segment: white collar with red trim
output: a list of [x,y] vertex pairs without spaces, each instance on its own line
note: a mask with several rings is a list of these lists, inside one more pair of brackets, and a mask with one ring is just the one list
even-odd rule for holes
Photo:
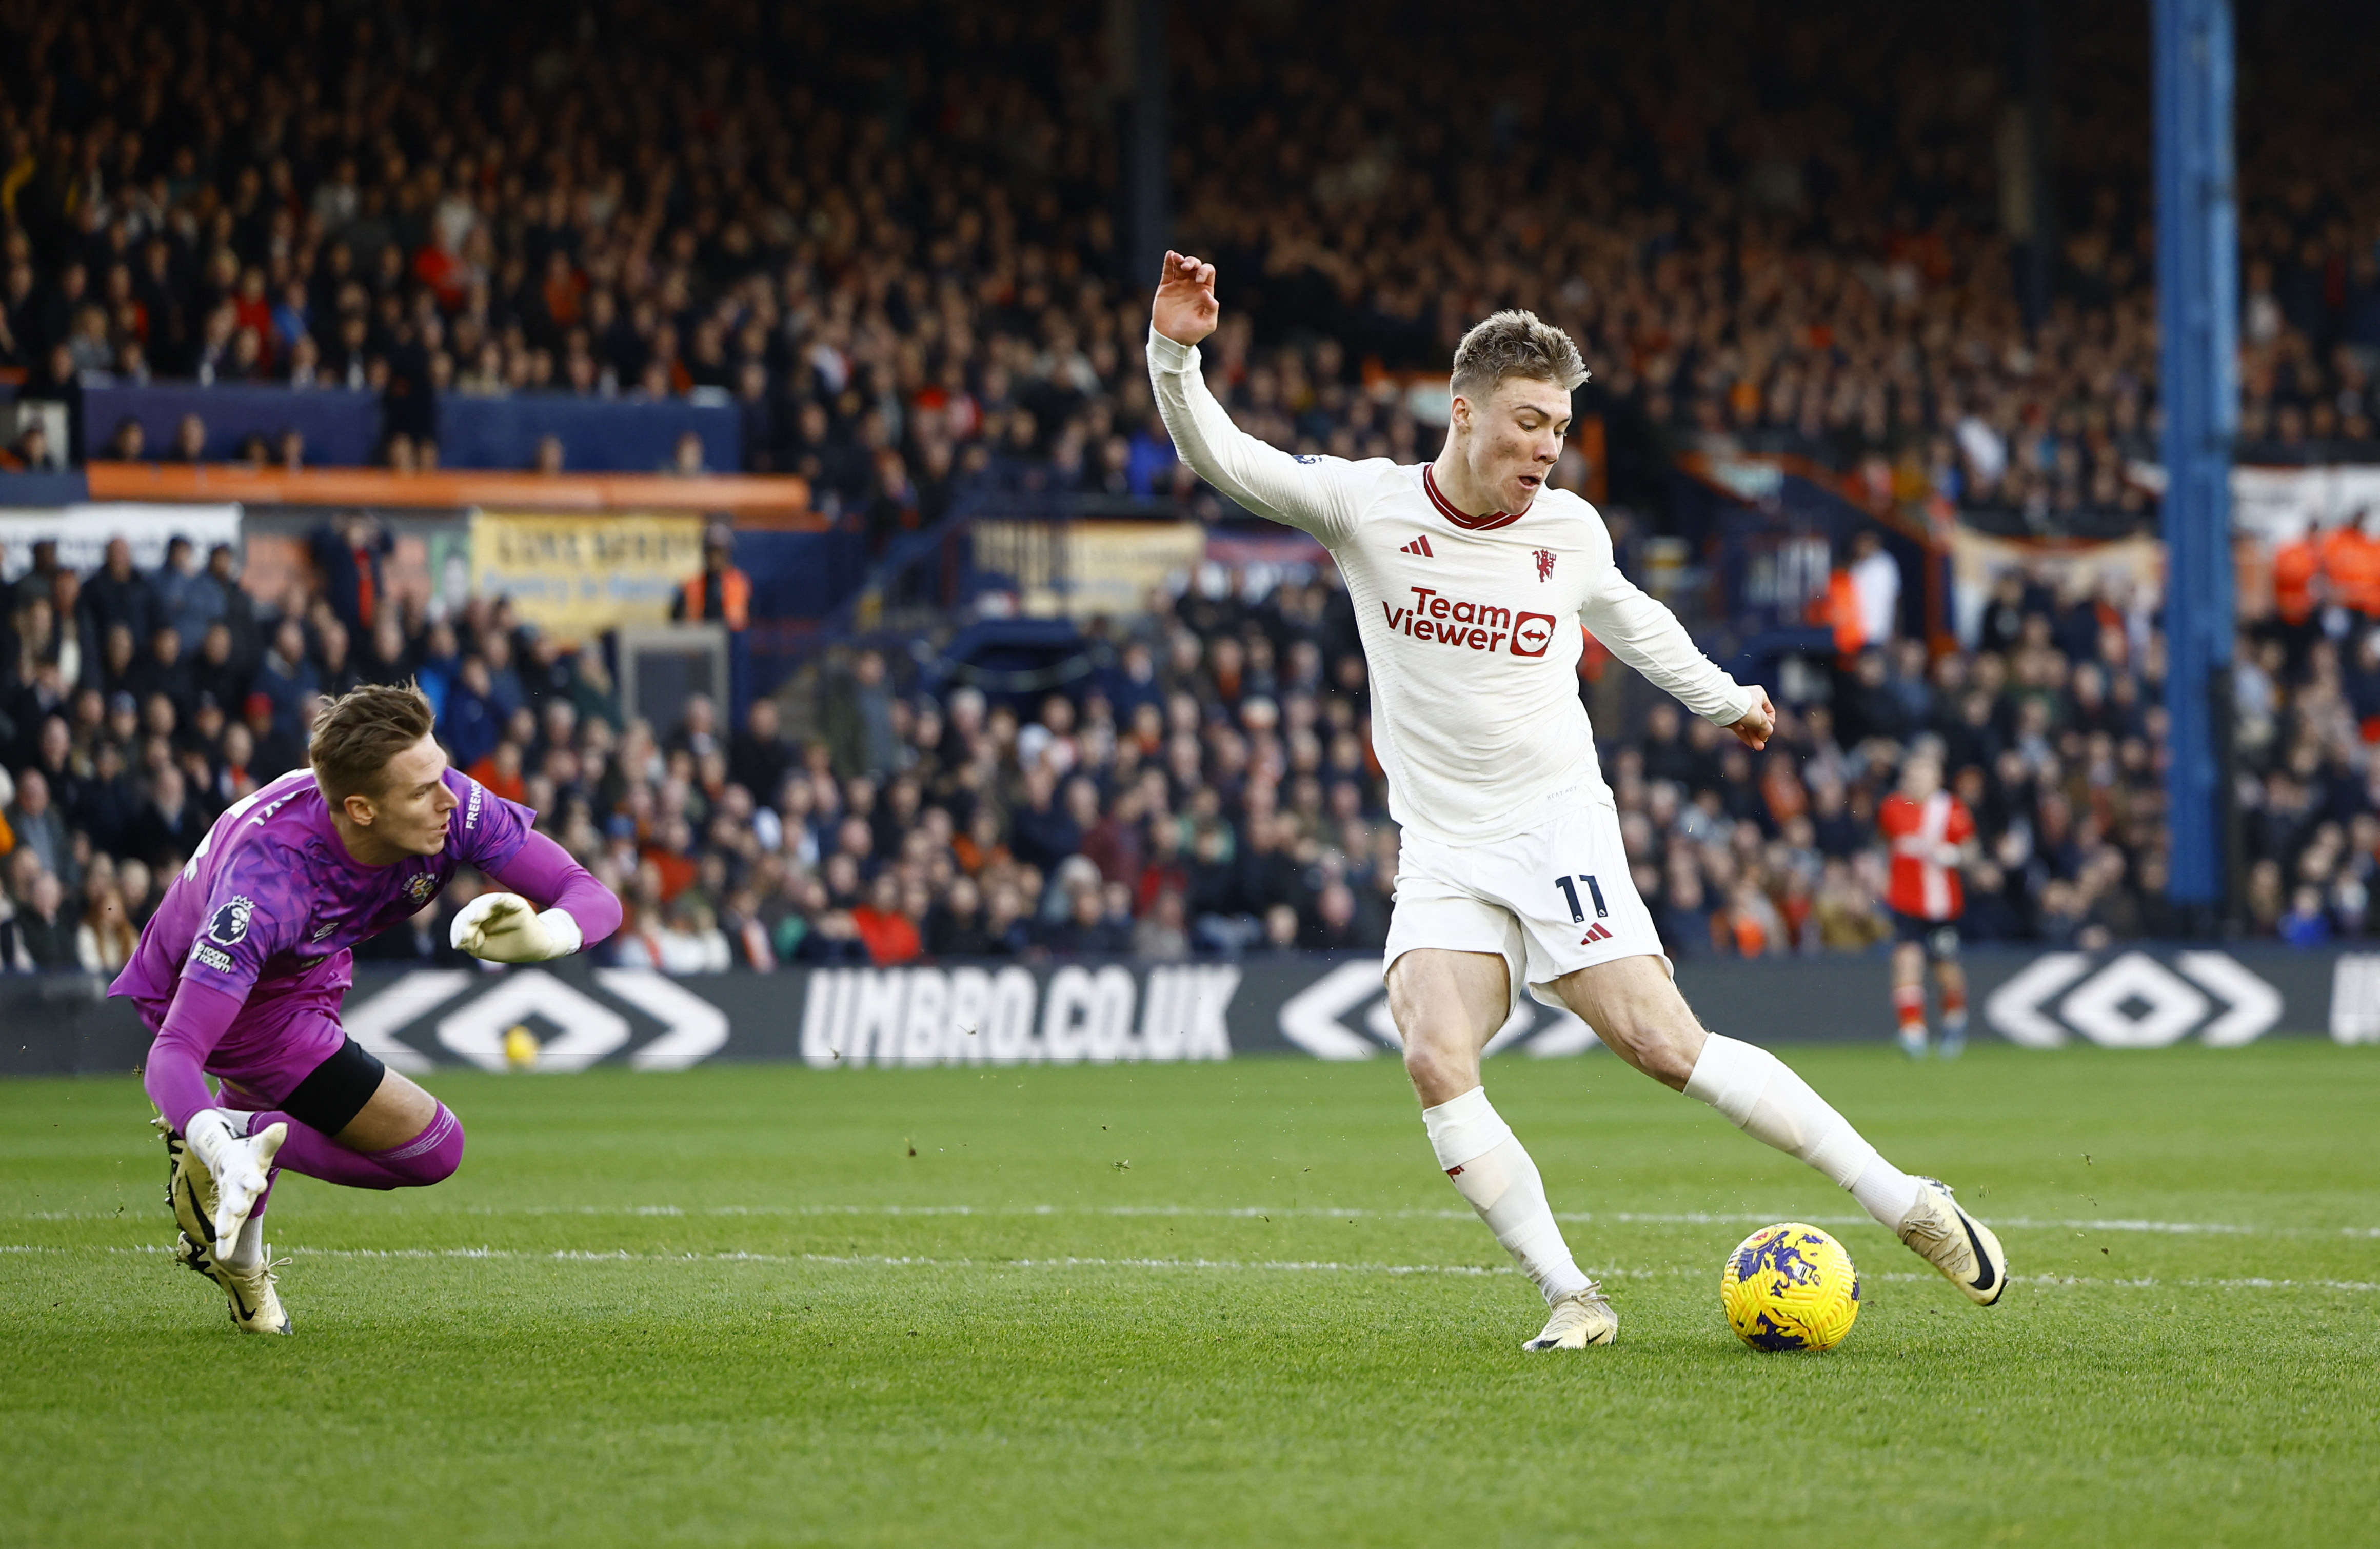
[[1458,527],[1473,531],[1493,530],[1516,523],[1524,514],[1510,514],[1500,511],[1484,516],[1474,516],[1463,512],[1446,499],[1436,483],[1432,465],[1423,465],[1425,490],[1439,513]]

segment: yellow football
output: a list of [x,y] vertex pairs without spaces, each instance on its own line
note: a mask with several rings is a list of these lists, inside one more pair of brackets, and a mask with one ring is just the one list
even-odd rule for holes
[[1861,1288],[1857,1273],[1843,1244],[1826,1232],[1800,1222],[1766,1226],[1743,1240],[1729,1256],[1721,1281],[1722,1305],[1730,1326],[1746,1344],[1759,1350],[1830,1349],[1847,1336],[1859,1312]]

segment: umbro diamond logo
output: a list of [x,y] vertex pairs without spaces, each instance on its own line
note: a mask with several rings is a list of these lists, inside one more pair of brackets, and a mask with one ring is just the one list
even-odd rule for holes
[[1399,552],[1424,557],[1434,557],[1427,535],[1421,535],[1406,545],[1400,548]]
[[1605,925],[1598,923],[1590,927],[1580,942],[1582,946],[1610,939],[1613,934]]

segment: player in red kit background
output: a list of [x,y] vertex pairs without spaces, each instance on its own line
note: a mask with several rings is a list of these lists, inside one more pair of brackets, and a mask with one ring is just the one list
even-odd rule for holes
[[1930,958],[1942,991],[1943,1024],[1937,1053],[1947,1059],[1963,1051],[1967,1014],[1957,922],[1963,912],[1963,891],[1960,865],[1975,831],[1972,815],[1956,795],[1943,789],[1941,767],[1933,756],[1919,753],[1905,762],[1899,789],[1883,803],[1876,821],[1890,848],[1888,901],[1897,937],[1892,960],[1892,994],[1900,1047],[1912,1058],[1923,1058],[1929,1051],[1923,970]]

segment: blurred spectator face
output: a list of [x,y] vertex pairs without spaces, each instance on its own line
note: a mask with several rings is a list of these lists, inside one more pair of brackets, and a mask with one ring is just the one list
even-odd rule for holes
[[17,783],[17,805],[19,811],[28,818],[37,818],[49,809],[49,792],[46,779],[38,768],[28,768],[18,778]]
[[108,626],[103,641],[103,655],[108,675],[119,679],[131,663],[134,648],[130,629],[125,624],[118,623]]
[[117,867],[117,893],[128,916],[138,913],[147,902],[152,879],[147,865],[137,859],[126,859]]
[[187,462],[199,462],[204,457],[206,432],[203,421],[195,414],[184,416],[177,424],[173,451],[176,459]]

